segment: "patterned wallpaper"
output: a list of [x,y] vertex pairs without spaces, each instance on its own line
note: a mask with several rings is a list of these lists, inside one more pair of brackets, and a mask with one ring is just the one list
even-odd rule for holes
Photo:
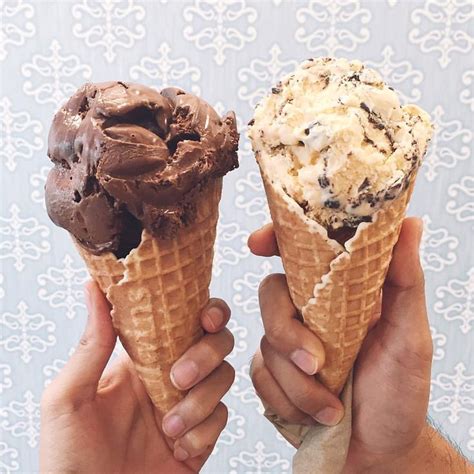
[[64,1],[0,0],[0,171],[1,175],[0,233],[0,473],[36,472],[39,435],[39,402],[43,387],[56,375],[74,349],[85,322],[82,286],[88,276],[66,233],[50,224],[44,208],[43,189],[49,165],[46,155],[47,128],[56,109],[82,82],[112,79],[132,80],[160,87],[175,84],[202,95],[220,111],[235,109],[242,132],[240,169],[226,177],[217,241],[212,294],[225,298],[233,307],[231,326],[237,344],[230,358],[237,371],[236,382],[226,399],[230,409],[229,423],[203,472],[212,473],[289,473],[293,451],[261,415],[262,408],[251,386],[247,369],[262,332],[256,293],[259,282],[267,273],[281,270],[278,260],[251,257],[245,243],[250,232],[269,219],[260,178],[243,130],[255,104],[279,77],[292,69],[298,61],[313,55],[334,55],[361,58],[378,69],[406,100],[420,104],[430,112],[438,130],[418,179],[410,213],[422,216],[425,226],[422,251],[435,352],[430,405],[431,415],[470,458],[474,458],[474,354],[472,345],[474,318],[474,253],[471,246],[474,223],[474,171],[472,163],[474,95],[474,17],[472,0],[247,0]]

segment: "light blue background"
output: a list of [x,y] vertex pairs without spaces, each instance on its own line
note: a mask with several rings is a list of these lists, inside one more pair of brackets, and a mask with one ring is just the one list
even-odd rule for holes
[[252,257],[245,245],[248,234],[268,219],[260,180],[244,131],[258,97],[300,60],[314,55],[335,55],[361,59],[378,68],[391,84],[431,113],[438,131],[420,174],[410,213],[424,217],[425,229],[422,251],[435,352],[430,414],[469,457],[474,458],[474,383],[472,342],[474,277],[472,243],[474,196],[474,171],[472,163],[474,94],[474,21],[472,1],[337,0],[297,1],[271,0],[186,1],[170,0],[125,2],[1,0],[0,69],[0,184],[0,472],[36,472],[39,434],[39,403],[43,386],[57,373],[77,342],[86,318],[81,287],[87,275],[66,233],[49,222],[42,203],[43,187],[49,161],[46,156],[47,129],[56,109],[82,82],[112,79],[133,80],[158,87],[173,84],[198,92],[220,111],[235,109],[242,132],[240,168],[226,177],[211,293],[226,299],[233,308],[232,329],[236,337],[236,348],[230,359],[237,369],[237,380],[226,400],[231,411],[228,425],[204,471],[211,473],[289,473],[292,450],[261,415],[261,407],[252,389],[247,367],[262,334],[256,294],[259,281],[269,272],[280,270],[279,261]]

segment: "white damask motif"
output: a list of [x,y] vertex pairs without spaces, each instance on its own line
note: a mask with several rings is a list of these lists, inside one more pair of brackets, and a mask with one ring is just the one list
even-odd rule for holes
[[235,291],[232,301],[235,306],[242,309],[242,311],[246,314],[260,313],[260,309],[258,299],[258,288],[262,279],[273,271],[272,265],[268,260],[264,260],[260,267],[260,271],[256,272],[248,272],[244,274],[243,278],[236,279],[233,283],[233,288]]
[[474,220],[474,176],[466,176],[461,179],[460,183],[456,183],[449,186],[448,191],[448,195],[453,199],[447,202],[446,207],[447,212],[455,215],[457,220],[461,222],[470,221]]
[[257,9],[247,6],[245,0],[194,0],[194,5],[186,7],[183,12],[184,19],[188,24],[183,31],[184,38],[193,42],[198,49],[203,50],[209,49],[215,50],[214,59],[219,66],[225,63],[227,50],[233,50],[237,51],[243,49],[245,43],[255,40],[257,34],[256,29],[253,25],[257,19]]
[[244,210],[245,214],[251,217],[260,217],[262,225],[271,221],[267,200],[264,192],[262,180],[259,172],[255,171],[250,171],[246,177],[238,179],[235,185],[236,192],[235,203],[236,207]]
[[433,360],[441,360],[445,358],[445,353],[444,346],[446,345],[447,339],[445,334],[439,333],[435,327],[431,326],[430,325],[430,329],[433,343]]
[[292,59],[284,61],[280,59],[282,51],[278,44],[273,44],[269,51],[270,55],[269,59],[266,61],[262,59],[254,59],[250,62],[250,66],[241,68],[238,73],[238,80],[244,84],[238,88],[238,96],[241,100],[246,101],[253,109],[257,104],[267,93],[270,87],[275,84],[284,76],[292,71],[297,65],[297,61]]
[[133,0],[120,1],[114,0],[104,0],[100,1],[82,0],[81,4],[75,4],[72,9],[73,18],[78,21],[74,24],[72,31],[75,36],[85,40],[85,44],[91,48],[105,48],[104,56],[108,63],[112,63],[117,57],[116,49],[123,48],[131,49],[136,41],[145,37],[145,27],[141,23],[145,17],[145,8],[135,5]]
[[12,109],[12,104],[9,98],[3,97],[0,101],[0,161],[4,162],[7,169],[12,172],[16,169],[18,159],[31,159],[34,151],[40,150],[44,144],[41,136],[43,129],[42,124],[36,120],[32,120],[31,115],[26,111],[14,112]]
[[310,0],[307,6],[297,10],[296,19],[302,25],[295,31],[295,39],[299,42],[304,43],[309,51],[316,52],[330,56],[340,55],[340,52],[353,52],[358,45],[367,42],[370,36],[369,28],[363,27],[371,21],[371,12],[365,8],[361,8],[360,0]]
[[220,450],[220,446],[230,446],[234,445],[236,441],[243,439],[245,435],[244,424],[245,426],[245,418],[242,416],[237,414],[234,409],[230,408],[228,410],[228,418],[226,426],[219,437],[214,449],[212,453],[213,456],[217,454]]
[[474,451],[474,426],[472,426],[469,431],[471,438],[468,442],[467,445],[467,449],[471,451]]
[[468,70],[463,73],[462,78],[462,84],[467,87],[462,90],[459,97],[461,102],[470,106],[470,110],[474,112],[474,70]]
[[17,314],[6,312],[0,315],[0,327],[2,327],[2,339],[0,339],[0,346],[9,352],[20,352],[22,361],[26,363],[30,362],[32,358],[31,352],[44,352],[56,343],[56,338],[54,334],[56,327],[55,323],[46,319],[42,314],[29,314],[27,304],[22,300],[17,306]]
[[2,274],[0,274],[0,299],[1,299],[5,296],[5,292],[3,288],[4,279],[4,275]]
[[12,401],[6,406],[0,406],[0,427],[7,432],[11,434],[14,438],[26,437],[28,441],[28,445],[32,448],[36,447],[38,443],[40,423],[40,414],[39,403],[35,402],[35,398],[32,392],[28,390],[24,394],[24,402],[18,401]]
[[454,168],[460,160],[465,160],[470,157],[471,152],[469,144],[472,142],[473,132],[467,128],[464,128],[460,120],[444,121],[444,109],[440,106],[436,106],[432,114],[432,120],[434,124],[435,132],[427,156],[424,158],[422,167],[425,171],[424,174],[427,180],[431,183],[438,175],[437,168]]
[[282,458],[280,454],[276,452],[266,452],[266,446],[262,441],[258,441],[255,446],[255,451],[241,451],[238,456],[231,457],[229,461],[229,466],[234,469],[229,470],[229,474],[236,474],[242,472],[250,472],[260,474],[271,472],[277,472],[281,474],[290,474],[290,462],[287,460]]
[[382,50],[382,60],[379,62],[371,61],[367,61],[367,65],[374,68],[380,73],[387,84],[395,87],[399,95],[404,103],[415,102],[419,100],[421,96],[421,91],[417,86],[421,84],[423,80],[423,73],[416,69],[414,69],[412,64],[406,60],[397,61],[393,60],[395,53],[392,47],[388,45]]
[[472,0],[426,0],[423,8],[417,8],[411,12],[411,21],[415,25],[409,34],[409,40],[413,43],[419,45],[422,52],[427,53],[435,52],[439,53],[438,61],[442,68],[446,68],[451,60],[451,54],[456,52],[464,54],[469,52],[474,44],[474,38],[468,34],[469,30],[467,26],[474,17],[474,10],[472,7]]
[[34,9],[32,5],[26,3],[22,0],[0,0],[0,61],[2,61],[8,56],[7,45],[20,46],[24,44],[27,38],[31,38],[35,34],[36,30],[34,23],[30,21],[34,15]]
[[36,203],[41,204],[45,210],[44,187],[46,183],[47,176],[51,168],[50,166],[43,166],[38,173],[32,173],[30,177],[30,183],[32,187],[31,197],[32,201]]
[[427,214],[422,217],[424,229],[420,246],[420,260],[425,271],[429,271],[440,272],[448,265],[455,263],[457,259],[456,253],[452,251],[457,248],[459,243],[457,238],[448,234],[447,230],[443,228],[439,228],[435,229],[431,228],[432,220]]
[[52,363],[48,364],[43,367],[43,373],[45,377],[44,385],[46,388],[59,373],[63,369],[67,362],[67,361],[60,359],[54,359]]
[[215,276],[221,275],[223,266],[227,265],[236,266],[240,261],[248,256],[250,252],[247,243],[249,232],[241,229],[239,225],[235,223],[224,224],[219,221],[217,227],[217,236],[214,251],[213,274]]
[[12,379],[10,378],[11,372],[11,367],[10,365],[1,363],[0,366],[0,395],[6,390],[4,389],[8,389],[12,387]]
[[142,58],[139,64],[130,68],[130,76],[133,80],[137,80],[143,82],[144,78],[153,80],[152,85],[158,88],[163,88],[175,85],[179,83],[184,89],[189,90],[195,94],[200,94],[200,89],[197,83],[201,77],[201,73],[198,67],[192,66],[187,58],[181,57],[173,60],[170,56],[171,49],[168,43],[164,42],[160,46],[158,50],[159,54],[152,57],[148,56]]
[[4,442],[0,440],[0,472],[3,474],[9,474],[16,471],[19,471],[19,464],[17,460],[18,458],[18,452],[15,448],[11,448]]
[[83,265],[76,268],[73,264],[73,258],[67,253],[62,262],[64,266],[58,267],[50,267],[45,274],[41,274],[36,278],[40,287],[38,293],[40,299],[48,302],[52,308],[65,308],[65,314],[69,319],[73,319],[76,315],[78,309],[85,308],[83,301],[84,297],[83,285],[89,279],[89,274]]
[[235,380],[230,390],[230,394],[238,399],[242,404],[255,404],[257,412],[262,415],[264,411],[263,405],[260,399],[256,393],[249,374],[250,366],[249,364],[244,364],[240,369],[236,370],[235,376]]
[[248,333],[248,328],[239,325],[235,318],[231,318],[227,326],[234,336],[235,342],[233,350],[227,358],[231,359],[235,358],[238,354],[246,351],[248,346],[246,340]]
[[22,271],[25,267],[24,260],[38,260],[42,254],[49,252],[50,248],[50,244],[46,239],[49,235],[50,231],[47,227],[38,223],[37,219],[32,217],[24,219],[20,218],[20,210],[16,204],[10,206],[10,217],[0,217],[0,260],[11,258],[15,261],[14,266],[17,271]]
[[446,321],[460,321],[459,327],[465,335],[471,330],[474,319],[474,267],[467,272],[468,279],[464,280],[453,279],[448,281],[447,285],[438,287],[436,291],[436,295],[439,299],[434,306],[434,310],[443,316]]
[[56,109],[70,96],[75,92],[80,82],[91,77],[92,73],[91,67],[81,63],[79,57],[75,55],[67,55],[63,56],[60,54],[61,46],[57,40],[53,40],[49,48],[51,55],[47,56],[38,54],[34,55],[31,62],[23,64],[21,68],[23,76],[33,80],[26,80],[23,85],[23,92],[28,95],[33,96],[37,103],[41,104],[52,103]]
[[460,420],[460,413],[474,414],[474,375],[465,375],[466,369],[464,364],[461,362],[456,365],[452,374],[440,373],[431,383],[430,405],[435,412],[449,412],[448,420],[453,424]]

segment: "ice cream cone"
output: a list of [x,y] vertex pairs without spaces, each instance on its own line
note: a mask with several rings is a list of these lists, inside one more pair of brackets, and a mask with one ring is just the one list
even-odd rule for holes
[[305,215],[301,208],[279,187],[270,180],[265,170],[261,170],[279,248],[286,274],[291,297],[306,324],[322,341],[325,349],[326,359],[324,367],[319,371],[318,378],[334,393],[339,394],[350,372],[365,337],[377,303],[390,261],[393,248],[397,240],[415,179],[411,176],[411,184],[397,199],[375,214],[371,223],[361,223],[353,237],[345,243],[345,248],[334,240],[328,238],[326,229]]
[[222,182],[220,178],[211,182],[197,194],[197,215],[193,223],[178,230],[176,237],[171,239],[157,239],[147,231],[143,230],[141,242],[126,258],[118,259],[110,252],[96,256],[77,243],[78,248],[93,278],[99,285],[112,306],[112,319],[114,327],[122,343],[132,360],[140,378],[153,402],[163,415],[183,397],[183,393],[173,386],[170,379],[170,370],[173,364],[201,335],[200,312],[208,300],[212,268],[213,252]]

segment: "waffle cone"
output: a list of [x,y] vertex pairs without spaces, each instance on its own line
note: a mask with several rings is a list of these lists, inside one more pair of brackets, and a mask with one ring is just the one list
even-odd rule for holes
[[211,278],[213,253],[222,183],[221,179],[210,183],[197,196],[197,214],[194,223],[179,230],[175,238],[166,240],[155,238],[144,229],[140,244],[123,259],[118,259],[111,253],[94,255],[77,243],[78,249],[88,268],[93,279],[97,282],[111,304],[113,325],[123,345],[133,362],[138,374],[155,406],[164,414],[183,398],[184,393],[173,387],[170,378],[171,365],[202,335],[200,312],[209,299],[209,286]]
[[373,222],[360,224],[354,236],[343,245],[327,237],[327,230],[305,215],[300,207],[269,179],[262,168],[262,175],[279,248],[285,270],[291,298],[309,329],[320,338],[324,346],[326,357],[325,364],[317,376],[333,393],[339,394],[349,375],[373,317],[390,261],[393,248],[397,240],[411,193],[415,176],[411,180],[411,186],[385,208],[374,215]]

